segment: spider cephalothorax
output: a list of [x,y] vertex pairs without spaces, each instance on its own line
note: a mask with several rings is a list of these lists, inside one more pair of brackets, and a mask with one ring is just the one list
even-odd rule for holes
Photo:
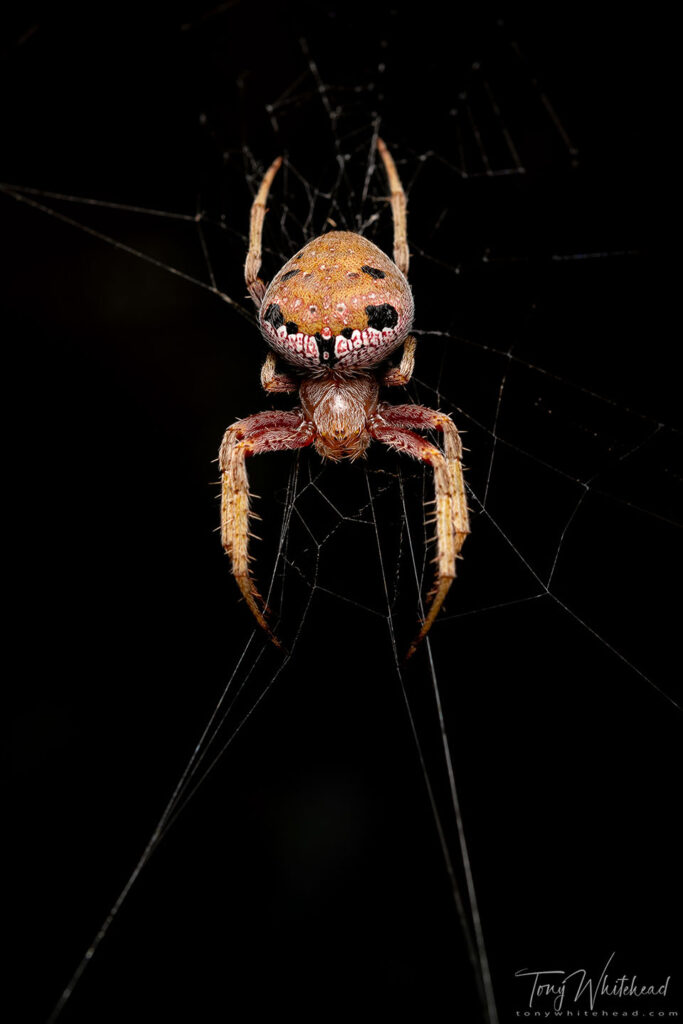
[[[393,405],[379,401],[380,386],[406,385],[414,367],[415,340],[409,333],[413,317],[413,298],[406,277],[409,259],[406,230],[406,199],[392,158],[381,139],[377,143],[389,179],[394,226],[394,261],[361,235],[335,230],[310,242],[286,263],[268,287],[259,278],[262,227],[269,188],[282,160],[278,158],[267,172],[252,206],[249,250],[245,266],[246,285],[259,310],[260,329],[271,348],[260,377],[266,392],[298,392],[301,405],[290,412],[265,411],[236,422],[225,434],[219,456],[222,478],[222,539],[239,586],[256,620],[275,639],[265,620],[265,609],[248,568],[249,496],[245,457],[262,452],[302,448],[313,444],[322,456],[334,460],[360,457],[373,439],[430,464],[434,472],[436,513],[437,577],[428,612],[409,654],[430,629],[455,575],[456,558],[469,531],[467,506],[461,465],[462,445],[449,416],[418,405]],[[444,452],[414,432],[429,429],[443,432]],[[398,367],[383,368],[382,363],[402,344],[402,358]],[[292,375],[276,372],[277,356],[291,365]]]

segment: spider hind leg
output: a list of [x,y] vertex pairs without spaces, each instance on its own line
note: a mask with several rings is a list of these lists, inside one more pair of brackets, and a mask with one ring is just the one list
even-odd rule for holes
[[409,266],[409,252],[407,236],[407,203],[405,193],[392,156],[383,140],[378,137],[377,147],[384,165],[390,189],[390,198],[394,228],[394,240],[393,255],[394,261],[404,275],[407,275]]
[[266,205],[269,192],[274,178],[282,163],[282,157],[277,157],[267,170],[252,204],[250,220],[249,247],[244,268],[245,280],[249,293],[258,308],[260,306],[267,287],[258,275],[261,268],[263,223],[267,209]]

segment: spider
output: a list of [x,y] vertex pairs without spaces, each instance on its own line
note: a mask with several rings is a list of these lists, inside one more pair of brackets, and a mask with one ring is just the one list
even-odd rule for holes
[[[248,551],[250,500],[245,458],[263,452],[299,449],[313,444],[322,457],[334,461],[362,457],[373,439],[430,465],[434,473],[437,572],[426,615],[406,657],[411,656],[434,622],[456,574],[456,559],[470,529],[462,469],[462,444],[450,416],[416,404],[393,405],[379,400],[380,388],[407,385],[414,369],[416,341],[409,333],[413,319],[413,297],[406,277],[409,261],[405,194],[391,154],[380,138],[376,141],[388,178],[394,230],[393,260],[360,234],[333,230],[309,242],[281,268],[268,286],[259,277],[263,226],[269,189],[283,159],[279,156],[267,170],[251,208],[249,246],[245,267],[246,288],[258,308],[260,330],[271,348],[261,369],[261,384],[268,393],[298,393],[300,405],[291,411],[264,411],[237,421],[225,432],[219,455],[222,484],[221,523],[222,544],[231,560],[233,574],[251,612],[276,645],[280,644],[266,621],[267,610],[250,571]],[[435,430],[443,434],[443,451],[414,431]],[[400,365],[383,367],[386,359],[402,344]],[[278,357],[288,363],[288,373],[278,372]]]

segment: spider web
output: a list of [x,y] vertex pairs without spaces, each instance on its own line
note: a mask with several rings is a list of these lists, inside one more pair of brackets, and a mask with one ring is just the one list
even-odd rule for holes
[[[304,8],[296,18],[273,12],[264,35],[262,10],[234,4],[177,8],[107,23],[75,9],[21,23],[4,55],[7,81],[22,98],[5,113],[6,322],[18,344],[22,470],[40,453],[39,503],[27,474],[20,514],[42,540],[35,561],[27,542],[17,592],[31,613],[26,662],[29,696],[17,720],[16,759],[21,792],[22,968],[33,981],[21,1019],[116,1020],[125,1014],[209,1020],[291,1007],[326,1018],[345,1005],[434,1019],[446,1008],[473,1020],[496,1019],[484,973],[489,965],[501,1022],[526,1005],[513,973],[531,965],[603,963],[612,950],[638,974],[671,974],[669,899],[675,847],[669,828],[678,697],[671,674],[676,634],[667,582],[680,523],[674,396],[666,381],[666,343],[654,322],[649,295],[642,120],[606,28],[584,41],[580,22],[505,23],[492,16],[460,16],[458,31],[443,37],[387,8],[369,22],[364,9]],[[227,423],[270,405],[257,385],[263,351],[241,278],[249,202],[270,159],[284,153],[263,236],[266,278],[306,240],[332,227],[359,231],[390,252],[392,225],[374,145],[380,132],[391,147],[407,192],[419,362],[407,398],[451,413],[467,445],[472,532],[445,610],[413,664],[402,665],[433,570],[424,508],[432,484],[421,468],[374,446],[366,463],[329,467],[310,452],[263,457],[248,467],[259,514],[255,569],[289,653],[275,652],[253,628],[220,555],[208,468]]]

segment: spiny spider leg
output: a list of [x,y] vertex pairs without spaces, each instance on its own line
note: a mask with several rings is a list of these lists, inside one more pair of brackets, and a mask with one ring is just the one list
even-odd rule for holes
[[267,286],[258,276],[261,264],[263,224],[266,212],[266,202],[272,182],[282,163],[282,157],[277,157],[266,172],[251,208],[249,242],[249,248],[244,269],[246,285],[251,296],[256,305],[260,307]]
[[[370,431],[374,439],[431,465],[434,473],[437,556],[437,572],[434,586],[429,596],[430,604],[418,635],[409,649],[405,660],[411,657],[433,623],[456,575],[456,560],[469,531],[469,519],[462,468],[462,445],[456,428],[449,416],[421,406],[405,405],[393,406],[382,402],[370,423]],[[440,430],[444,437],[444,452],[411,431],[429,429]]]
[[248,542],[249,538],[250,498],[245,461],[246,457],[264,452],[297,449],[312,444],[315,432],[314,425],[306,420],[301,409],[287,412],[269,411],[250,416],[235,423],[226,431],[219,452],[219,463],[222,476],[221,529],[222,544],[231,561],[233,574],[248,606],[257,621],[277,646],[281,646],[265,619],[266,610],[249,569]]

